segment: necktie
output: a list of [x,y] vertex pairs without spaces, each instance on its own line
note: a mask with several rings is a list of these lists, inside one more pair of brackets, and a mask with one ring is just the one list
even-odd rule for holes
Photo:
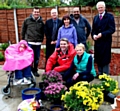
[[100,21],[102,18],[102,14],[100,14],[99,18],[100,16]]
[[54,42],[56,33],[57,28],[56,25],[56,21],[54,21],[53,24],[53,28],[52,39]]

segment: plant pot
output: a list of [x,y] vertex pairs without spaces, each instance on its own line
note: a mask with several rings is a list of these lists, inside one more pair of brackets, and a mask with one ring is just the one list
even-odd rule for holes
[[104,101],[108,102],[112,104],[114,104],[114,99],[116,96],[110,92],[104,90],[103,92],[104,96]]
[[44,93],[45,88],[48,86],[48,83],[43,82],[39,82],[39,87],[41,90],[41,98],[42,100],[46,100],[47,98]]
[[120,108],[116,108],[111,111],[120,111]]
[[120,96],[117,96],[116,98],[116,102],[117,108],[120,108]]
[[51,102],[51,104],[57,105],[61,105],[62,103],[61,98],[55,98],[57,99],[52,99]]
[[41,99],[41,90],[38,88],[27,88],[23,90],[22,91],[22,100],[29,99],[36,97],[37,100]]
[[48,83],[43,82],[39,82],[39,87],[41,90],[45,90],[45,89],[48,85]]
[[50,111],[64,111],[64,107],[60,105],[54,105],[50,107]]

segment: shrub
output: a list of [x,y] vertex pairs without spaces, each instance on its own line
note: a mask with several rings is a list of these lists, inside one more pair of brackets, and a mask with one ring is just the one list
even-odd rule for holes
[[2,43],[0,46],[1,49],[5,51],[6,49],[9,45],[8,43]]
[[4,60],[4,56],[2,52],[0,52],[0,61],[3,61]]

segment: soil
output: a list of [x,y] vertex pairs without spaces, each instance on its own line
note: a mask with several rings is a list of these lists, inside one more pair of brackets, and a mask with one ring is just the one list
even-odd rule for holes
[[[112,53],[111,56],[110,70],[110,75],[116,76],[114,75],[120,75],[120,54],[116,53]],[[40,69],[44,69],[45,68],[45,64],[46,60],[45,59],[45,55],[43,50],[41,50],[40,59],[38,68],[39,66]],[[95,68],[97,72],[98,72],[96,64],[95,63]]]

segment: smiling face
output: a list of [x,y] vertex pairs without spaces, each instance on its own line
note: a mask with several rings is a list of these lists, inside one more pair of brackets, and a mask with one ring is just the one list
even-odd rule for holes
[[34,18],[37,19],[40,15],[40,11],[41,10],[37,9],[34,8],[32,13]]
[[67,51],[68,49],[68,43],[65,41],[60,41],[60,47],[62,51]]
[[67,17],[64,21],[64,24],[66,27],[70,25],[70,21]]
[[98,10],[99,14],[101,14],[105,11],[105,7],[101,4],[99,5],[98,6]]
[[80,43],[80,44],[77,45],[75,49],[78,56],[84,55],[83,54],[85,50],[85,46],[84,45]]
[[52,9],[51,11],[51,15],[52,19],[56,20],[58,16],[57,10],[56,9]]
[[78,19],[80,15],[80,12],[79,7],[78,9],[77,7],[73,9],[73,14],[75,19]]
[[102,0],[101,2],[98,2],[96,6],[99,13],[100,14],[102,14],[105,10],[105,4]]

